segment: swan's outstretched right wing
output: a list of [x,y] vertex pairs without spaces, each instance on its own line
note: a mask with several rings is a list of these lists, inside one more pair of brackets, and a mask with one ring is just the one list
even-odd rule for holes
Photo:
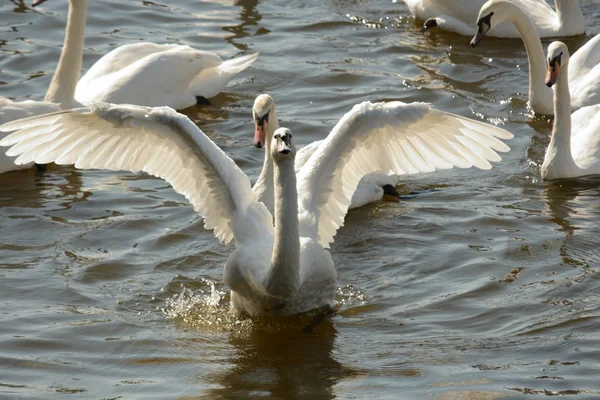
[[299,215],[301,235],[314,238],[327,248],[338,228],[342,225],[352,197],[361,178],[369,173],[380,171],[386,174],[404,175],[450,168],[455,166],[465,168],[473,166],[483,169],[491,169],[490,161],[502,160],[496,151],[508,151],[509,147],[499,140],[512,138],[512,134],[503,129],[481,122],[432,109],[429,105],[421,103],[406,104],[401,102],[375,103],[365,102],[356,106],[341,119],[328,136],[309,158],[298,174]]
[[214,229],[215,236],[223,243],[229,243],[234,237],[237,243],[253,236],[258,232],[272,232],[272,217],[263,204],[253,201],[249,179],[229,157],[217,146],[188,118],[167,107],[151,108],[128,105],[116,105],[105,103],[93,103],[87,108],[74,109],[16,121],[0,126],[0,131],[16,131],[0,141],[1,146],[13,146],[8,150],[7,155],[20,156],[14,161],[18,164],[33,162],[40,164],[53,162],[60,164],[74,164],[76,168],[142,171],[164,179],[178,192],[188,199],[196,212],[205,218],[205,229]]

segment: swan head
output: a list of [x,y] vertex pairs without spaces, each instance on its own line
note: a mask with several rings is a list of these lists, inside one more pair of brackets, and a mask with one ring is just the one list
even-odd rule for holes
[[504,21],[508,18],[512,10],[515,6],[507,0],[490,0],[483,5],[480,10],[477,19],[477,31],[470,43],[472,47],[476,47],[490,29]]
[[274,132],[273,137],[271,141],[271,152],[272,156],[275,161],[294,160],[296,149],[294,143],[292,139],[292,134],[290,129],[281,127]]
[[270,118],[273,117],[275,105],[273,99],[267,94],[260,94],[255,100],[253,108],[253,118],[255,123],[254,146],[260,148],[267,145],[267,134],[267,128],[270,122]]
[[550,44],[548,48],[547,54],[548,70],[545,82],[548,87],[553,86],[556,82],[558,78],[561,68],[565,66],[568,62],[569,58],[569,54],[567,46],[563,42],[555,41]]

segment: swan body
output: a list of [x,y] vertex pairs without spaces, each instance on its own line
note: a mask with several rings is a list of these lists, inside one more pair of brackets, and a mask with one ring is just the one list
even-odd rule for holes
[[554,99],[555,117],[551,140],[541,168],[542,177],[547,180],[571,178],[595,174],[600,174],[600,105],[584,107],[571,114],[568,72],[570,65],[568,48],[563,42],[553,42],[548,49],[548,74],[546,80],[548,86],[554,86]]
[[[253,118],[255,122],[255,137],[254,144],[259,148],[265,146],[265,154],[262,171],[253,189],[256,200],[264,203],[271,212],[274,207],[274,183],[272,178],[273,160],[269,148],[270,139],[279,126],[274,100],[268,94],[261,94],[255,99],[253,110]],[[399,177],[393,174],[387,174],[380,171],[363,176],[351,199],[350,209],[361,207],[372,202],[381,200],[384,194],[384,186],[394,188],[399,182]],[[295,160],[295,169],[297,173],[301,170],[305,163],[321,144],[324,140],[317,140],[303,147],[298,151]]]
[[[495,30],[497,25],[501,26],[507,21],[512,23],[519,32],[525,46],[528,55],[529,69],[529,104],[532,110],[536,113],[552,115],[554,111],[552,90],[545,85],[546,63],[544,52],[539,36],[536,32],[534,24],[527,14],[514,3],[506,0],[490,0],[481,7],[477,20],[478,30],[471,43],[474,48],[484,36],[488,35]],[[571,93],[571,106],[573,110],[595,104],[600,103],[600,35],[597,35],[573,54],[568,76]]]
[[213,53],[194,49],[185,45],[145,43],[122,45],[108,53],[98,60],[80,80],[74,97],[82,104],[98,101],[122,104],[133,104],[152,107],[159,106],[167,106],[177,109],[183,109],[197,104],[197,98],[202,97],[207,99],[220,93],[235,75],[247,68],[256,60],[258,53],[235,58],[224,62],[219,56]]
[[513,136],[501,128],[436,110],[423,103],[406,104],[399,102],[377,103],[363,102],[347,113],[296,173],[294,165],[295,147],[291,132],[283,127],[275,131],[268,146],[273,160],[274,210],[272,215],[263,203],[255,200],[248,176],[188,118],[167,107],[153,108],[92,102],[87,108],[79,108],[11,122],[0,127],[0,131],[15,131],[0,141],[1,146],[13,146],[7,151],[19,164],[33,162],[41,163],[74,164],[76,168],[142,171],[163,178],[188,199],[198,214],[204,217],[205,226],[223,243],[233,242],[235,247],[225,264],[224,281],[231,288],[232,311],[238,314],[279,316],[300,313],[319,307],[333,305],[336,286],[336,272],[328,249],[337,231],[343,224],[353,194],[361,179],[372,172],[381,171],[402,175],[459,167],[491,168],[489,161],[500,161],[497,151],[510,150],[500,139],[508,139]]
[[[540,38],[550,37],[579,35],[585,33],[585,21],[582,13],[577,4],[576,0],[554,0],[556,12],[543,0],[512,0],[534,23],[534,28]],[[427,21],[425,27],[432,25],[445,30],[468,36],[472,34],[472,22],[476,21],[477,11],[487,0],[404,0],[414,17]],[[500,23],[489,36],[508,38],[517,38],[521,35],[515,27],[507,23]]]

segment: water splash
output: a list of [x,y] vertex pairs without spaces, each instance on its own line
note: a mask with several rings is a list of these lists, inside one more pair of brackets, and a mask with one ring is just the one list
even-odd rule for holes
[[201,287],[194,290],[182,284],[180,292],[165,300],[165,306],[162,311],[166,318],[175,321],[180,324],[186,329],[194,328],[209,329],[213,329],[221,331],[242,331],[250,327],[252,321],[236,318],[230,311],[231,306],[230,304],[228,291],[224,288],[219,288],[215,282],[201,277],[200,282]]

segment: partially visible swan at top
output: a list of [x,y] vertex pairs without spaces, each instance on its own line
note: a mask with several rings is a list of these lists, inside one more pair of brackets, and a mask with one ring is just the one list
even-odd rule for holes
[[[471,42],[471,46],[475,47],[483,38],[495,30],[496,25],[501,24],[505,21],[512,22],[519,31],[528,55],[529,69],[529,104],[534,113],[553,115],[553,92],[544,83],[546,68],[544,51],[539,37],[532,22],[522,10],[510,1],[504,0],[490,0],[483,5],[477,18],[478,31]],[[582,107],[600,103],[600,51],[600,35],[597,35],[575,52],[572,58],[568,76],[570,87],[572,109],[576,110]]]
[[164,179],[188,199],[198,214],[205,217],[205,229],[211,229],[222,243],[234,242],[235,248],[224,266],[224,281],[231,289],[232,311],[238,314],[279,316],[299,313],[323,306],[332,306],[336,290],[336,271],[328,248],[344,219],[353,194],[362,177],[374,171],[388,171],[401,175],[458,167],[492,168],[489,161],[500,161],[497,152],[510,150],[500,139],[512,138],[510,133],[498,127],[436,110],[423,103],[406,104],[401,102],[375,103],[365,102],[357,105],[345,115],[297,173],[294,168],[295,147],[291,132],[284,128],[274,131],[269,150],[274,162],[273,172],[275,199],[273,217],[263,203],[254,200],[249,179],[234,162],[188,118],[167,107],[153,108],[97,103],[81,108],[12,122],[0,127],[0,131],[19,130],[0,141],[0,145],[11,146],[8,154],[19,155],[17,162],[72,164],[79,168],[143,171]]
[[[97,101],[132,104],[146,106],[167,106],[177,109],[187,108],[216,95],[223,90],[234,76],[248,67],[256,60],[258,53],[235,58],[224,62],[217,54],[198,50],[186,45],[168,44],[161,45],[149,42],[145,42],[119,46],[98,60],[78,82],[74,97],[81,105]],[[85,32],[86,20],[87,0],[69,0],[69,24],[75,25],[80,32]],[[80,42],[79,58],[82,59],[84,33],[73,40]],[[81,68],[79,63],[79,68],[70,68],[71,72],[78,76]],[[38,5],[48,0],[35,0],[33,4]]]
[[567,46],[561,42],[552,42],[548,49],[548,70],[546,82],[549,87],[554,85],[554,105],[555,117],[551,140],[541,168],[542,178],[548,180],[576,177],[595,174],[600,174],[600,104],[582,108],[571,114],[568,72],[570,68],[569,52]]
[[[82,61],[83,39],[85,31],[85,25],[73,23],[77,20],[86,20],[86,7],[70,7],[63,46],[59,60],[51,82],[43,101],[35,101],[29,100],[17,102],[0,96],[0,124],[30,116],[45,114],[63,109],[67,109],[81,105],[74,101],[74,96]],[[15,165],[13,157],[7,156],[4,151],[0,151],[0,173],[27,168],[32,164]],[[34,7],[46,0],[35,0],[31,3]]]
[[[533,22],[535,30],[540,37],[550,37],[579,35],[585,33],[585,21],[582,13],[578,6],[576,0],[554,0],[556,12],[543,0],[512,0]],[[476,20],[477,11],[487,0],[404,0],[414,16],[425,21],[424,29],[436,27],[463,35],[471,35],[472,29],[472,23]],[[515,27],[506,23],[502,23],[489,36],[509,38],[519,38],[519,33]]]
[[[256,200],[264,203],[271,212],[274,208],[274,185],[273,174],[274,162],[270,150],[270,143],[274,132],[280,127],[274,100],[267,94],[260,94],[255,100],[252,113],[255,124],[254,145],[258,148],[266,147],[262,171],[252,189]],[[400,196],[395,187],[399,182],[398,175],[389,175],[379,171],[363,177],[353,195],[349,208],[353,209],[381,199],[384,194],[396,197]],[[295,159],[295,169],[298,173],[309,158],[324,141],[319,139],[303,147],[297,153]]]

